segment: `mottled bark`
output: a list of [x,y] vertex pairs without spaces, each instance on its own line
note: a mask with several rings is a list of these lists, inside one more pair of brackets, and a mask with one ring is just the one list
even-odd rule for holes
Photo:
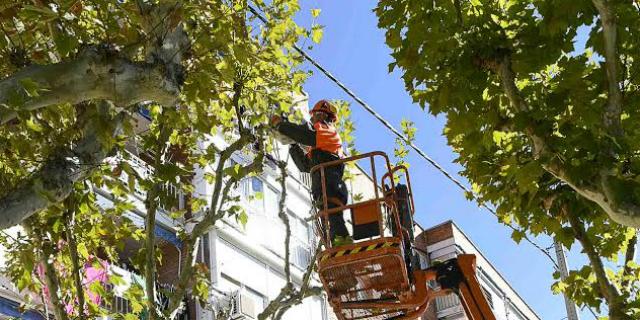
[[[27,67],[13,75],[0,81],[0,105],[5,104],[19,110],[29,111],[53,105],[65,103],[76,104],[85,101],[103,99],[112,101],[116,106],[126,106],[145,101],[151,101],[170,106],[177,101],[183,76],[181,69],[158,60],[152,63],[131,61],[116,51],[102,46],[92,46],[84,49],[75,59],[49,65],[34,65]],[[16,117],[16,112],[4,107],[0,107],[0,126]],[[25,89],[33,86],[38,94],[29,94]]]
[[619,82],[620,76],[618,68],[620,63],[620,58],[617,52],[617,21],[616,14],[611,1],[605,0],[594,0],[592,1],[600,16],[600,20],[602,27],[604,50],[606,81],[608,93],[608,97],[603,119],[605,127],[608,129],[612,136],[617,137],[621,136],[623,132],[621,121],[622,107],[623,103],[622,98],[622,93],[619,86]]
[[60,290],[58,276],[52,261],[54,249],[52,244],[42,242],[42,252],[40,260],[44,268],[45,283],[46,283],[49,293],[49,300],[53,306],[53,310],[56,320],[67,320],[69,319],[66,313],[63,303],[60,298]]
[[[629,266],[629,262],[635,262],[637,245],[638,237],[638,230],[635,230],[635,234],[629,241],[625,254],[623,278],[631,275],[633,268]],[[621,284],[624,289],[628,290],[631,282],[627,279],[623,279]]]
[[[567,184],[579,194],[585,198],[596,203],[609,216],[615,221],[626,226],[640,227],[640,204],[635,202],[632,197],[621,196],[615,186],[633,184],[635,188],[640,188],[640,184],[616,176],[611,173],[612,169],[606,166],[593,168],[596,173],[596,179],[578,182],[569,175],[565,163],[561,162],[553,152],[552,147],[545,138],[535,133],[533,123],[524,131],[532,142],[534,156],[545,161],[542,165],[545,170]],[[511,58],[507,55],[498,60],[484,65],[497,74],[500,78],[503,90],[507,96],[515,113],[528,112],[529,107],[516,86],[516,77],[511,67]]]
[[[156,279],[156,244],[155,237],[156,215],[159,205],[161,188],[162,186],[160,181],[155,181],[151,190],[148,190],[145,201],[146,214],[145,221],[145,230],[146,236],[144,245],[145,251],[145,286],[147,298],[146,304],[149,316],[149,320],[153,320],[158,319],[159,311],[156,307],[156,293],[155,289]],[[158,138],[155,142],[153,165],[153,169],[156,170],[160,167],[167,151],[168,131],[165,126],[161,124],[159,131]]]
[[[62,201],[68,197],[72,190],[74,183],[88,177],[102,162],[107,156],[110,150],[106,141],[100,138],[97,125],[92,121],[88,120],[85,124],[82,136],[70,149],[60,151],[47,160],[43,166],[27,179],[0,199],[0,229],[4,229],[18,224],[35,213],[46,208],[51,204]],[[112,136],[119,134],[125,115],[121,114],[109,120]],[[103,101],[94,115],[96,117],[108,117],[111,104]]]

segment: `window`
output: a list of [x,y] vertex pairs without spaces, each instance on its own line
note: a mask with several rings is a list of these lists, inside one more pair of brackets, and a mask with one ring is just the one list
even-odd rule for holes
[[493,301],[491,292],[484,286],[481,286],[481,288],[492,310],[493,309],[494,309]]
[[291,234],[292,238],[291,245],[291,262],[296,266],[302,269],[306,269],[310,263],[311,257],[311,250],[310,227],[308,223],[294,215],[293,212],[289,211],[289,222],[291,229]]
[[271,217],[276,218],[278,217],[279,209],[280,192],[275,189],[268,186],[264,188],[263,196],[264,204],[263,211],[265,215]]
[[239,184],[239,193],[242,199],[248,202],[250,207],[253,211],[255,213],[263,214],[267,216],[277,218],[279,209],[280,192],[266,184],[264,181],[257,177],[250,177],[242,180]]
[[262,180],[256,177],[252,177],[243,179],[243,185],[241,194],[244,199],[249,202],[250,207],[255,210],[259,211],[263,211],[263,188],[264,188]]
[[289,220],[290,218],[290,223],[292,230],[292,234],[296,239],[305,244],[308,245],[310,240],[309,235],[309,226],[307,222],[295,216],[290,213]]

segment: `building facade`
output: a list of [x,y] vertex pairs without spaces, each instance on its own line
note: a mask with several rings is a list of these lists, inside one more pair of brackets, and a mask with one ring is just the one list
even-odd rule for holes
[[[539,320],[540,318],[516,291],[511,287],[507,281],[482,253],[479,249],[461,229],[452,221],[448,221],[421,231],[416,238],[416,246],[429,256],[423,255],[423,264],[438,261],[444,261],[455,257],[460,254],[475,254],[477,267],[476,274],[487,299],[495,315],[498,320]],[[458,298],[454,293],[447,296],[437,298],[422,319],[427,320],[450,320],[467,319]]]
[[[303,275],[312,261],[317,240],[313,225],[309,174],[299,172],[288,156],[287,147],[276,143],[272,152],[265,161],[264,172],[260,175],[243,179],[234,191],[240,200],[238,204],[245,209],[248,218],[246,223],[231,216],[217,222],[214,228],[201,238],[197,260],[209,266],[211,286],[210,303],[205,307],[190,301],[180,319],[199,320],[215,319],[216,312],[229,311],[234,319],[254,319],[278,295],[285,284],[285,226],[279,215],[279,203],[282,193],[276,161],[283,160],[288,162],[287,170],[285,211],[291,228],[290,257],[292,282],[297,286],[301,284]],[[461,253],[474,253],[477,257],[478,277],[497,318],[501,320],[535,320],[539,318],[461,230],[453,222],[449,221],[425,230],[416,229],[416,246],[424,252],[422,266],[434,261],[451,259]],[[182,251],[182,244],[176,235],[177,228],[185,227],[183,219],[172,219],[168,213],[172,208],[183,209],[188,201],[187,196],[170,184],[163,187],[169,201],[160,205],[157,215],[156,237],[163,257],[163,263],[158,266],[158,287],[170,290],[187,258]],[[336,318],[323,295],[308,298],[285,313],[284,319],[328,320]],[[422,319],[466,319],[459,301],[455,295],[438,298]],[[9,281],[0,276],[0,319],[16,316],[21,297]],[[126,243],[119,262],[108,270],[133,281],[142,281],[137,271],[129,265],[128,260],[140,247],[140,243],[132,240]],[[372,198],[371,177],[359,167],[355,167],[347,184],[352,192],[350,199]],[[144,229],[144,191],[136,187],[130,197],[136,208],[126,215],[135,224]],[[127,157],[139,175],[149,174],[151,169],[146,163],[144,150],[138,150],[133,144],[127,148]],[[196,170],[193,180],[195,195],[206,198],[213,190],[206,180],[207,168]],[[125,299],[117,297],[110,305],[114,312],[129,312],[130,307]],[[247,164],[253,159],[250,154],[236,153],[226,165]],[[96,190],[101,207],[109,207],[112,203],[107,190]],[[145,130],[149,120],[140,113],[136,126],[139,131]],[[22,315],[23,319],[44,319],[40,311],[31,311]],[[307,110],[307,100],[302,98],[297,108]],[[225,144],[221,137],[214,137],[212,143]],[[312,285],[319,286],[319,281],[314,277]],[[122,291],[127,288],[111,288]],[[124,174],[123,181],[129,181]]]
[[[234,311],[240,319],[253,319],[277,296],[285,285],[285,225],[279,216],[279,203],[283,193],[279,181],[280,173],[274,160],[267,157],[264,171],[261,175],[243,179],[235,192],[240,198],[240,205],[245,209],[248,218],[245,225],[233,217],[228,217],[218,222],[215,228],[209,232],[204,242],[205,259],[211,270],[212,296],[211,304],[213,308],[224,308],[231,296]],[[300,173],[290,161],[287,175],[285,210],[291,230],[290,245],[291,281],[297,286],[301,285],[303,275],[312,261],[316,243],[311,217],[311,205],[308,174]],[[324,296],[306,298],[302,304],[294,307],[285,314],[284,319],[297,319],[326,320],[329,312]],[[232,157],[230,165],[245,164],[250,161],[246,155],[237,154]],[[199,319],[211,319],[214,310],[199,309]],[[286,160],[287,154],[285,147],[275,152],[274,157]],[[207,192],[208,184],[196,182],[196,192]],[[313,285],[317,286],[321,284],[314,278]]]

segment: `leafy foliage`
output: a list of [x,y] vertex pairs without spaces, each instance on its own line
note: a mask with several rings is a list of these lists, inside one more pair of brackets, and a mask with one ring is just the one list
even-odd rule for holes
[[[180,88],[176,105],[160,105],[150,95],[142,105],[117,105],[108,110],[107,115],[97,112],[98,101],[85,101],[79,104],[55,103],[31,111],[22,108],[29,99],[52,89],[36,78],[23,79],[6,104],[0,105],[0,112],[16,111],[18,116],[0,128],[0,198],[9,195],[30,179],[38,179],[38,170],[66,156],[85,139],[83,128],[90,122],[96,130],[96,138],[109,152],[109,158],[104,163],[82,163],[83,169],[91,174],[76,183],[67,202],[52,202],[47,208],[25,221],[26,233],[21,232],[17,239],[5,237],[1,239],[10,257],[7,271],[19,288],[38,294],[45,288],[44,279],[32,272],[45,260],[54,266],[61,291],[49,293],[59,297],[63,304],[76,302],[79,294],[87,298],[92,290],[109,299],[109,292],[99,283],[77,290],[73,276],[74,270],[67,228],[74,239],[81,268],[97,257],[114,264],[125,262],[141,275],[151,266],[144,258],[151,249],[157,264],[164,261],[160,251],[145,245],[145,240],[154,233],[131,221],[133,209],[152,211],[184,223],[178,233],[184,244],[192,244],[219,218],[229,215],[247,220],[236,206],[222,207],[221,202],[238,200],[228,193],[241,178],[261,169],[261,157],[257,156],[255,165],[225,170],[224,164],[234,152],[249,153],[265,149],[268,119],[273,113],[287,112],[307,75],[296,67],[302,60],[290,50],[300,37],[309,37],[319,42],[323,31],[318,25],[307,31],[295,23],[292,16],[300,9],[296,0],[269,2],[255,1],[255,5],[269,18],[269,23],[263,24],[247,10],[247,1],[92,1],[58,0],[40,2],[13,0],[0,5],[0,77],[5,81],[25,70],[57,64],[60,68],[80,57],[85,48],[96,45],[107,50],[109,61],[126,61],[159,68],[167,73],[172,66],[168,61],[180,56]],[[183,269],[185,283],[174,283],[183,293],[188,286],[204,302],[208,293],[207,270],[202,263]],[[186,46],[167,58],[158,49],[179,26],[189,39]],[[129,318],[148,311],[144,298],[145,288],[135,284],[126,294],[133,307]],[[210,184],[219,184],[214,195],[194,192],[194,176],[203,169]],[[83,312],[90,317],[109,314],[109,310],[86,299],[87,306]],[[118,69],[113,69],[114,93],[127,89],[119,87]],[[113,119],[116,114],[125,116],[121,129],[114,128]],[[135,245],[133,253],[122,255],[126,243]],[[181,208],[176,199],[176,193],[187,195]],[[197,224],[194,233],[186,232],[187,223]],[[51,248],[50,252],[43,251],[44,244]],[[202,224],[203,215],[211,219]],[[113,276],[112,282],[123,281]],[[105,198],[112,204],[105,207]]]
[[[637,282],[637,265],[624,259],[628,245],[634,242],[635,230],[618,224],[609,218],[637,227],[636,213],[617,205],[637,206],[639,190],[637,105],[640,97],[637,75],[640,68],[638,52],[640,30],[637,23],[640,13],[638,3],[609,1],[530,1],[518,0],[484,1],[444,1],[380,0],[376,9],[380,27],[386,29],[386,42],[393,51],[389,70],[400,68],[406,88],[415,102],[435,115],[444,114],[447,118],[444,134],[458,155],[457,162],[464,166],[462,173],[472,184],[480,200],[495,203],[502,222],[515,222],[534,235],[546,234],[570,248],[578,239],[591,264],[572,272],[569,278],[554,285],[554,291],[568,293],[578,304],[599,307],[608,303],[610,317],[620,319],[638,317],[637,287],[629,286],[628,281]],[[586,49],[579,48],[577,39],[586,38]],[[523,236],[514,232],[513,238],[517,241]],[[600,270],[598,264],[608,266]]]

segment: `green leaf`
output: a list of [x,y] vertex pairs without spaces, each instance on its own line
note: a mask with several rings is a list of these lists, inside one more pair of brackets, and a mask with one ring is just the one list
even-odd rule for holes
[[237,216],[237,221],[244,227],[242,228],[246,228],[246,225],[248,221],[248,216],[244,210],[242,210]]
[[42,126],[35,121],[33,120],[35,119],[31,118],[26,121],[26,123],[28,128],[36,132],[42,132],[43,130]]
[[323,30],[322,26],[318,25],[314,25],[312,28],[311,33],[311,37],[313,42],[317,43],[321,43],[320,42],[323,36]]
[[63,33],[58,33],[54,38],[55,43],[59,54],[64,57],[65,56],[69,55],[75,48],[77,44],[77,40],[73,37],[70,35]]
[[77,250],[80,255],[83,259],[87,259],[89,256],[88,250],[85,244],[83,243],[78,243],[77,246]]
[[28,97],[35,97],[40,96],[38,92],[40,88],[40,84],[37,82],[30,78],[24,78],[19,81],[26,93]]
[[516,243],[520,243],[524,237],[527,235],[522,231],[518,230],[514,230],[512,233],[511,237]]

